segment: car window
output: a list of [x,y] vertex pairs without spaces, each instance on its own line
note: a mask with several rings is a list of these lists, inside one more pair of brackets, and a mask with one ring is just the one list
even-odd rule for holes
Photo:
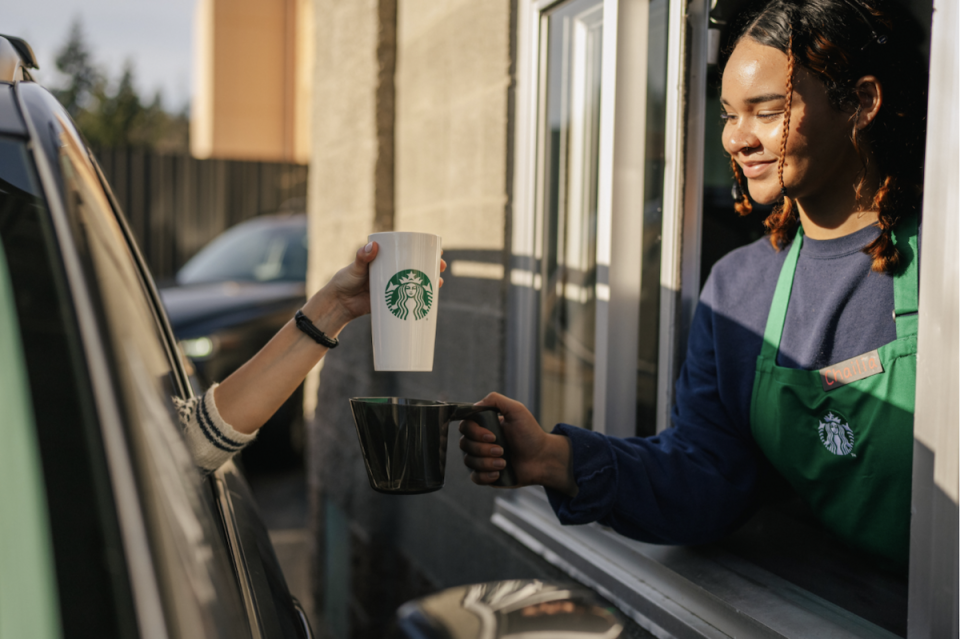
[[[0,381],[0,404],[3,408],[3,444],[0,448],[0,484],[4,489],[0,494],[0,590],[0,613],[3,617],[3,626],[11,637],[33,635],[50,639],[61,637],[55,582],[53,553],[33,411],[28,391],[29,383],[24,361],[13,293],[9,278],[4,247],[0,241]],[[5,193],[3,183],[0,182],[0,203]]]
[[54,553],[63,637],[109,637],[135,636],[136,628],[124,551],[105,462],[97,417],[90,398],[91,391],[78,331],[46,205],[24,141],[0,138],[0,232],[12,285],[40,451]]
[[244,617],[235,581],[219,529],[218,518],[206,498],[210,486],[197,470],[183,440],[172,399],[177,386],[160,327],[132,253],[86,151],[67,117],[58,117],[59,131],[58,167],[61,173],[66,211],[94,305],[99,314],[106,350],[124,413],[134,469],[138,477],[157,569],[173,634],[186,637],[243,636],[247,628],[236,623]]
[[269,282],[274,281],[305,281],[307,264],[307,237],[305,224],[292,224],[287,221],[272,225],[268,220],[256,220],[229,229],[219,236],[188,261],[177,274],[177,283],[183,285],[229,281]]

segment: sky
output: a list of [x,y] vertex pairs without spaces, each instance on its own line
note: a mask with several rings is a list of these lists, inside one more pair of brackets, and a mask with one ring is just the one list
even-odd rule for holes
[[0,11],[0,33],[24,38],[31,46],[41,67],[33,76],[44,85],[54,86],[58,79],[54,62],[57,52],[66,41],[73,21],[79,17],[94,61],[105,71],[111,80],[118,79],[126,59],[133,62],[137,89],[143,98],[151,101],[156,91],[161,90],[164,108],[177,113],[188,106],[192,89],[192,60],[194,0],[30,0],[26,1],[2,0],[3,7]]

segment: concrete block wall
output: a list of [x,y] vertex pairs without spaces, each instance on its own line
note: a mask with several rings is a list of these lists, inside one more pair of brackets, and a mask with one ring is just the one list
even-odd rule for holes
[[[316,291],[340,268],[352,260],[354,253],[374,229],[378,215],[378,179],[385,161],[392,165],[392,147],[383,148],[377,99],[383,84],[378,53],[381,37],[380,5],[377,1],[349,2],[314,0],[315,38],[311,158],[308,191],[310,257],[307,290]],[[362,356],[371,347],[353,327],[348,327],[336,357],[322,363],[333,362],[321,393],[317,392],[319,369],[311,373],[305,385],[305,409],[309,416],[317,403],[316,419],[308,420],[307,463],[312,541],[309,561],[314,588],[315,616],[320,622],[319,636],[346,637],[349,630],[349,567],[354,555],[347,523],[335,516],[343,510],[332,510],[332,533],[327,532],[327,493],[336,494],[341,503],[350,503],[349,495],[358,466],[356,436],[342,428],[349,416],[345,398],[370,385],[369,372],[373,367]]]
[[441,491],[419,496],[384,496],[369,488],[348,404],[349,397],[387,395],[474,402],[493,390],[503,391],[506,287],[502,277],[508,254],[510,209],[514,6],[512,0],[367,0],[360,2],[315,1],[317,44],[313,150],[309,201],[311,244],[310,284],[315,289],[346,262],[371,230],[425,231],[441,235],[449,268],[439,298],[435,365],[432,373],[374,373],[368,317],[354,322],[340,335],[341,346],[326,356],[315,392],[316,412],[310,423],[308,465],[313,550],[312,567],[321,632],[333,637],[383,637],[398,604],[452,585],[521,577],[561,577],[557,572],[489,523],[496,491],[473,486],[461,461],[455,428],[450,431],[446,485]]
[[396,216],[397,230],[428,230],[443,236],[445,249],[504,250],[508,195],[508,141],[510,136],[509,103],[512,77],[510,0],[448,0],[442,3],[429,0],[400,1],[398,14]]

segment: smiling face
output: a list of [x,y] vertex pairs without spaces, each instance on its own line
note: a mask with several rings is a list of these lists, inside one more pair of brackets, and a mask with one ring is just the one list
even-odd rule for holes
[[[777,49],[760,44],[748,37],[738,43],[727,64],[723,75],[721,98],[724,122],[723,147],[742,168],[751,197],[757,202],[769,204],[778,200],[781,193],[778,169],[786,103],[787,55]],[[853,125],[852,114],[840,112],[830,105],[823,84],[799,65],[796,70],[790,117],[790,129],[785,154],[783,181],[790,197],[797,199],[801,207],[820,198],[847,197],[852,191],[862,164],[851,139]]]

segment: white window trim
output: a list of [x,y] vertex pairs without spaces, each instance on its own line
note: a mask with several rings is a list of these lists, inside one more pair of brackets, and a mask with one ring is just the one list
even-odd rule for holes
[[[636,366],[642,262],[638,246],[642,246],[644,193],[646,113],[646,39],[616,36],[646,31],[647,0],[604,0],[604,39],[598,196],[598,274],[597,327],[606,326],[607,331],[597,330],[594,430],[619,437],[636,434]],[[677,56],[668,57],[661,287],[656,431],[668,427],[674,385],[685,350],[685,337],[699,293],[699,262],[704,122],[694,117],[689,127],[684,127],[686,108],[700,113],[706,100],[706,36],[691,41],[691,55],[703,62],[692,66],[703,70],[684,79],[685,67]],[[537,336],[543,218],[538,195],[543,189],[544,142],[538,138],[538,123],[543,120],[545,107],[539,100],[545,79],[539,76],[539,65],[546,42],[540,42],[540,16],[558,0],[521,0],[518,13],[515,161],[510,282],[507,391],[528,405],[537,406]],[[697,0],[698,13],[685,14],[681,3],[670,3],[668,42],[683,44],[689,20],[707,21],[707,0]]]

